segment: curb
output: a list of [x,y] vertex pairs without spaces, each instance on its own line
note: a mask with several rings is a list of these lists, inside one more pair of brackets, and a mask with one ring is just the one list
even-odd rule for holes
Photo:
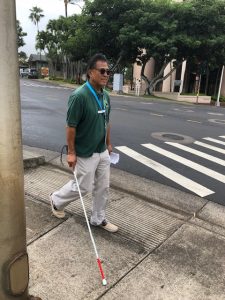
[[28,158],[23,159],[23,161],[24,169],[35,168],[41,165],[44,165],[46,163],[45,158],[44,156],[38,156],[40,157]]

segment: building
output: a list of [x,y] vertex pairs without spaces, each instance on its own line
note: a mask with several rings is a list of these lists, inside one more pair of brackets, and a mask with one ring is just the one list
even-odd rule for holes
[[31,54],[28,60],[28,64],[30,69],[36,69],[38,71],[43,67],[48,67],[48,62],[46,56],[41,54]]

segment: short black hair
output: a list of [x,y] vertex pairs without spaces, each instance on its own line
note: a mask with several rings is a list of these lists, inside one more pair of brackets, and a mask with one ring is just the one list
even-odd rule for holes
[[107,60],[105,55],[101,53],[97,53],[91,57],[88,62],[87,67],[87,76],[88,80],[90,78],[88,74],[88,71],[95,68],[96,66],[96,62],[99,61],[103,61],[108,63],[108,60]]

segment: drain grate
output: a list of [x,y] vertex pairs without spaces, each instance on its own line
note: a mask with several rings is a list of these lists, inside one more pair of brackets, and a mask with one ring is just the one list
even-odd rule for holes
[[190,144],[194,142],[194,139],[192,137],[171,132],[154,132],[150,135],[154,138],[161,141],[166,142],[171,142],[176,141],[182,144]]
[[162,137],[171,139],[176,140],[184,140],[184,137],[178,135],[172,134],[163,134]]
[[[181,226],[184,222],[168,214],[166,210],[164,211],[158,209],[157,206],[132,196],[126,193],[111,189],[110,190],[110,200],[107,209],[107,215],[110,220],[120,227],[119,233],[118,234],[132,242],[140,244],[145,250],[150,251],[159,245]],[[49,203],[48,196],[51,192],[59,188],[72,178],[68,173],[54,167],[48,166],[44,166],[36,169],[30,169],[25,172],[25,192],[34,197],[47,203]],[[74,201],[67,207],[67,211],[75,215],[83,217],[83,211],[80,201]],[[84,197],[84,201],[88,216],[90,216],[91,208],[91,197],[89,195]]]

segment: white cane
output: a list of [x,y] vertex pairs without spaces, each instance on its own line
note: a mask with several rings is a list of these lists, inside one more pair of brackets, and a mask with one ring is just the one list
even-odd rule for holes
[[102,267],[101,261],[99,257],[95,243],[90,226],[86,211],[82,196],[78,182],[75,170],[74,171],[74,175],[76,183],[80,198],[84,213],[85,217],[89,232],[94,249],[96,255],[97,261],[97,262],[101,276],[102,280],[102,284],[105,286],[107,284]]

